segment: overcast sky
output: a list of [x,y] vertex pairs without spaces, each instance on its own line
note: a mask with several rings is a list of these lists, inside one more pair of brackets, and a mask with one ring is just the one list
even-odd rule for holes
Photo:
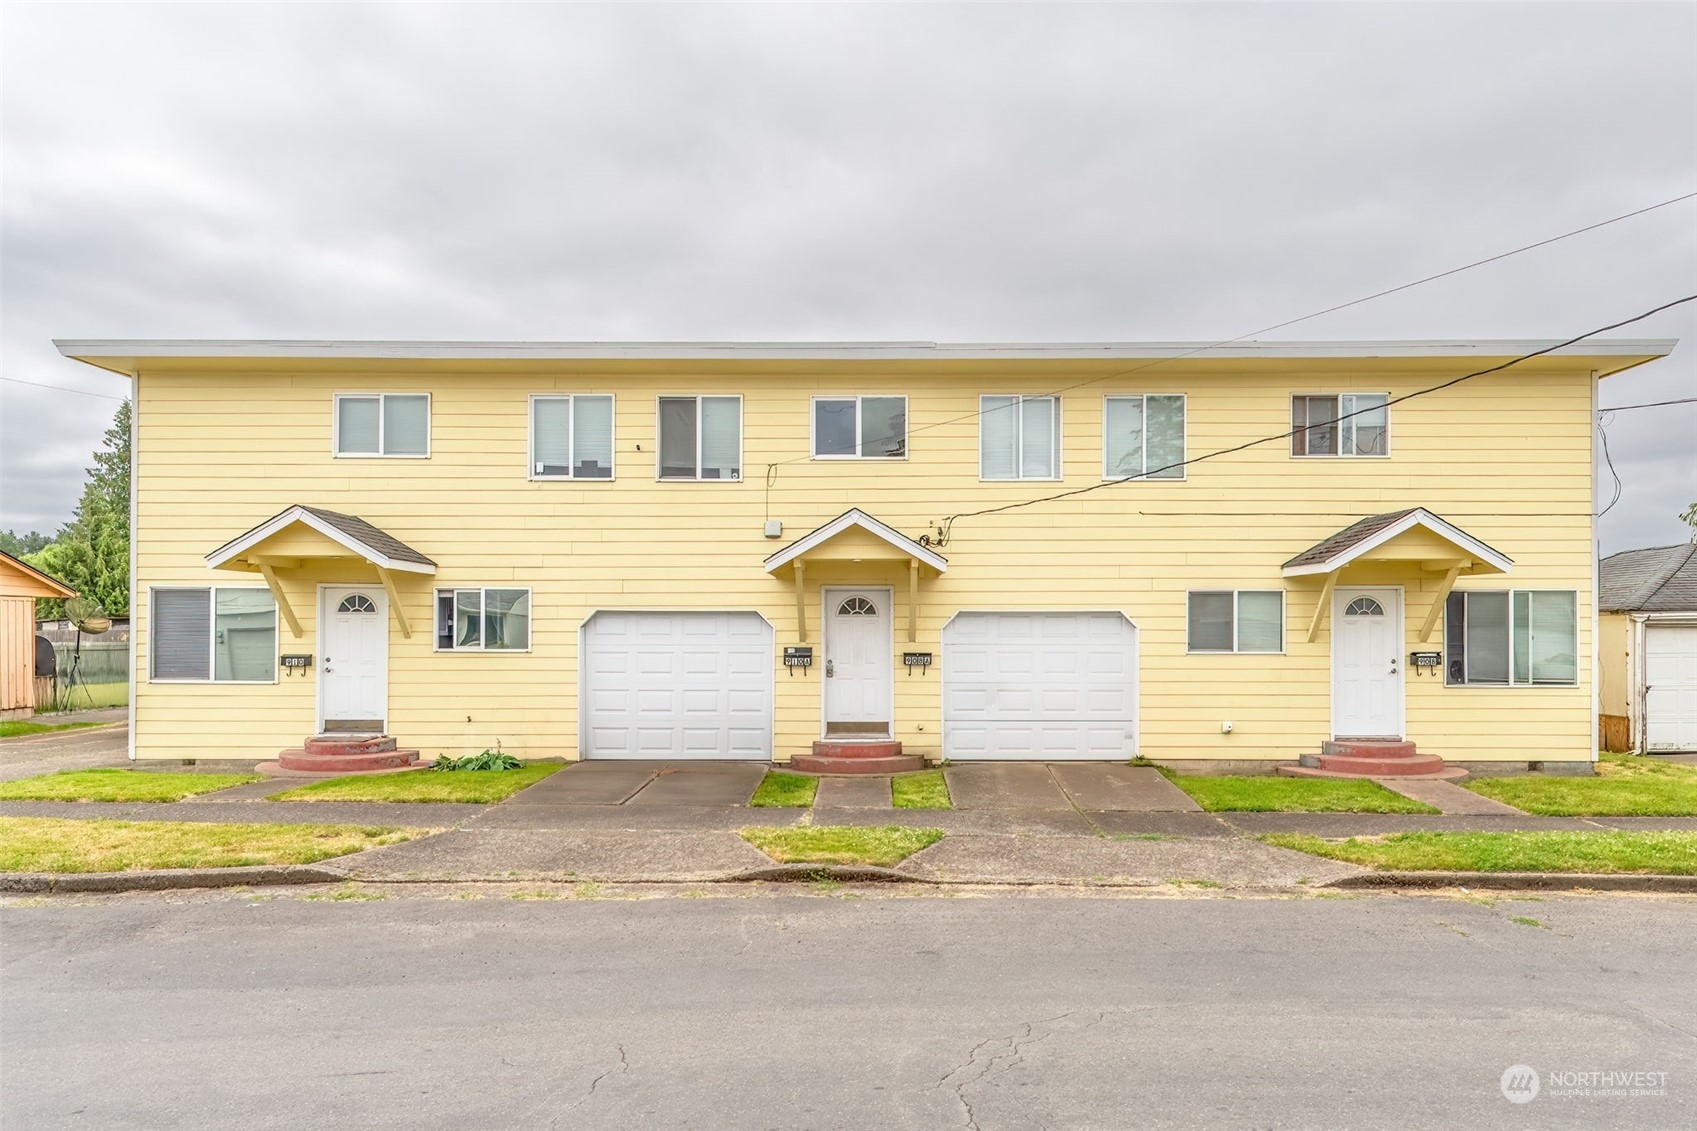
[[[950,6],[141,5],[9,3],[4,9],[0,277],[0,528],[54,530],[70,515],[92,452],[118,401],[18,383],[119,394],[122,382],[56,356],[51,337],[666,339],[1221,340],[1697,189],[1697,6],[1689,4]],[[1697,200],[1281,332],[1284,338],[1567,337],[1697,290]],[[1685,540],[1678,512],[1697,497],[1697,405],[1615,414],[1607,430],[1625,494],[1601,524],[1604,551]],[[1672,357],[1605,382],[1605,405],[1697,396],[1697,302],[1622,333],[1685,340]]]

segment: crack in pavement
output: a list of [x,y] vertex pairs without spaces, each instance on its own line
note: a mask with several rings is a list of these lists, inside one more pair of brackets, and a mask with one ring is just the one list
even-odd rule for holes
[[[1079,1032],[1104,1022],[1106,1015],[1103,1011],[1075,1009],[1056,1016],[1024,1022],[1015,1033],[1004,1036],[987,1038],[973,1047],[965,1061],[946,1072],[932,1085],[932,1090],[951,1089],[962,1108],[967,1131],[981,1131],[976,1112],[966,1093],[967,1087],[983,1082],[993,1074],[1002,1074],[1023,1063],[1026,1049],[1044,1042],[1060,1031],[1054,1028],[1040,1034],[1034,1031],[1040,1026],[1050,1026],[1082,1014],[1090,1015],[1092,1019],[1079,1028]],[[1001,1046],[980,1062],[980,1053],[993,1046]],[[975,1065],[978,1070],[975,1074],[966,1075]],[[957,1075],[961,1077],[958,1081],[950,1082]]]

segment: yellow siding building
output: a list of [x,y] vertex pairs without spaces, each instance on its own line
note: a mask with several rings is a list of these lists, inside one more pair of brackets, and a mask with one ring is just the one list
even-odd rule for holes
[[519,756],[795,759],[823,738],[889,735],[928,758],[1145,758],[1202,769],[1291,763],[1333,737],[1405,738],[1450,761],[1584,769],[1596,746],[1592,421],[1598,379],[1667,354],[1673,342],[1596,341],[1422,392],[1546,347],[1544,342],[1242,344],[1237,346],[641,345],[75,341],[59,349],[134,383],[134,752],[137,759],[269,759],[322,729],[386,732],[432,756],[500,747]]

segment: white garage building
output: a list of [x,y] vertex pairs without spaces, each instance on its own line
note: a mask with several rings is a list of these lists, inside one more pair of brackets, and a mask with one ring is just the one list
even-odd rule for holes
[[1622,552],[1603,559],[1599,571],[1599,639],[1601,731],[1605,748],[1629,749],[1648,754],[1697,751],[1697,543]]

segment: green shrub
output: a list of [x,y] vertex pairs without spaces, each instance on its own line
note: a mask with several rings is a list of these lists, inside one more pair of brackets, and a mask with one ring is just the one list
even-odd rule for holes
[[487,749],[479,754],[457,759],[445,756],[438,757],[431,768],[436,771],[468,771],[513,770],[520,768],[522,763],[515,757],[502,751],[498,742],[493,750]]

